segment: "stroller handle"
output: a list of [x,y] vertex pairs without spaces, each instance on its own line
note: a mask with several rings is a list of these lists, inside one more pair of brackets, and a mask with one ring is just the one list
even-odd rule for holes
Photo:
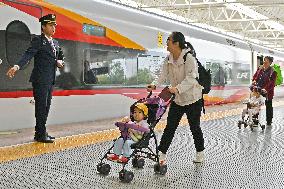
[[151,90],[148,95],[147,98],[150,98],[151,97],[153,92],[151,91],[153,90]]
[[[175,98],[175,94],[169,92],[169,86],[166,86],[161,92],[158,96],[164,100],[165,102],[169,100],[168,104],[170,104]],[[151,97],[153,93],[152,90],[151,90],[147,96],[146,98],[150,98]]]

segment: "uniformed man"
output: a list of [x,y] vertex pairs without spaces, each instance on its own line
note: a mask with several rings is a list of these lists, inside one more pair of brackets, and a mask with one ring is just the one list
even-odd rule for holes
[[35,101],[35,116],[36,120],[35,133],[34,140],[39,142],[50,143],[54,142],[54,137],[50,136],[46,131],[46,123],[50,107],[53,87],[55,83],[55,77],[56,67],[61,68],[64,66],[63,61],[63,53],[57,41],[52,38],[55,32],[56,26],[56,16],[53,14],[49,14],[40,18],[42,34],[33,38],[31,42],[31,46],[26,50],[24,54],[18,62],[18,63],[8,70],[7,75],[11,78],[13,78],[16,72],[22,69],[34,56],[34,67],[31,74],[30,78],[30,82],[32,82],[34,99]]

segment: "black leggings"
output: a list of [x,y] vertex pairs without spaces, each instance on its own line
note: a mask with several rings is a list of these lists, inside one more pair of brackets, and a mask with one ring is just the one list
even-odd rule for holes
[[269,125],[271,125],[273,117],[273,112],[272,99],[270,100],[265,100],[266,112],[266,123]]
[[158,148],[162,153],[166,154],[167,151],[171,143],[174,136],[175,132],[184,113],[186,113],[191,132],[192,132],[193,137],[195,146],[197,152],[203,151],[204,149],[204,140],[202,131],[200,125],[200,119],[202,106],[202,102],[203,101],[199,100],[198,101],[192,104],[184,106],[180,106],[178,105],[174,102],[171,103],[167,119],[167,124],[162,136],[159,147]]

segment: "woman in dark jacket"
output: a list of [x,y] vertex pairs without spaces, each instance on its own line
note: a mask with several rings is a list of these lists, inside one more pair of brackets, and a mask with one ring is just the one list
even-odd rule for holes
[[273,110],[272,101],[274,94],[274,90],[276,77],[276,73],[272,67],[271,66],[271,65],[273,61],[273,57],[266,56],[264,59],[264,61],[262,67],[257,70],[253,77],[253,84],[256,85],[262,89],[262,92],[266,97],[265,103],[266,107],[266,120],[267,126],[271,126],[273,117]]

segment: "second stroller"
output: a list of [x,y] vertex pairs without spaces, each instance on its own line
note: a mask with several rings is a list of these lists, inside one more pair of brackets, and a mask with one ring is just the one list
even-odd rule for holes
[[241,129],[241,125],[243,124],[245,128],[248,126],[250,127],[251,131],[253,131],[253,127],[257,127],[260,125],[263,131],[265,129],[265,125],[261,125],[259,121],[259,119],[261,107],[263,104],[262,96],[261,95],[261,91],[256,87],[254,87],[251,92],[249,100],[246,102],[243,103],[246,104],[246,108],[244,110],[243,108],[242,116],[242,120],[239,121],[238,124],[239,129]]

